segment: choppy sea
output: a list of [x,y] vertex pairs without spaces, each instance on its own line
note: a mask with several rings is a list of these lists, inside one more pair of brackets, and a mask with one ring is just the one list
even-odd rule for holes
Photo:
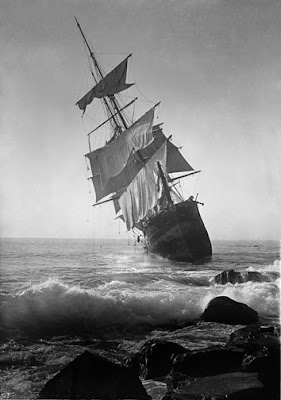
[[[202,322],[195,324],[209,301],[214,297],[223,295],[244,303],[258,311],[261,321],[267,324],[279,324],[280,243],[276,241],[213,241],[213,258],[209,262],[195,264],[171,261],[145,253],[142,247],[131,241],[119,240],[35,239],[1,239],[0,318],[0,398],[36,398],[44,383],[76,356],[88,349],[110,356],[114,360],[121,361],[137,350],[149,338],[163,338],[175,341],[190,349],[201,348],[212,344],[225,343],[230,333],[237,328],[229,325]],[[265,277],[264,281],[238,284],[217,285],[212,282],[213,277],[224,270],[258,271]]]

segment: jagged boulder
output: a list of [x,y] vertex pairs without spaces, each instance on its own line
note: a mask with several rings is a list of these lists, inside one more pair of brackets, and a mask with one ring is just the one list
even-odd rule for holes
[[231,284],[238,283],[242,283],[241,275],[240,273],[233,270],[226,270],[218,274],[214,277],[212,278],[211,282],[218,284],[224,285],[228,283],[233,283]]
[[239,349],[233,349],[221,346],[212,346],[205,349],[190,351],[176,356],[170,374],[167,376],[166,381],[169,392],[170,391],[178,387],[182,381],[191,380],[195,378],[214,375],[238,371],[240,370],[244,354],[244,352]]
[[245,304],[237,302],[231,299],[226,296],[219,296],[212,299],[207,306],[201,316],[201,319],[207,322],[213,322],[229,324],[233,325],[237,324],[246,325],[256,323],[258,322],[258,313],[254,310]]
[[262,345],[269,345],[271,343],[279,342],[280,330],[273,326],[263,326],[256,324],[251,326],[246,326],[234,331],[229,337],[227,344],[228,345],[244,349],[245,350],[248,344],[254,343]]
[[260,380],[264,385],[265,388],[270,392],[277,393],[277,391],[280,396],[280,341],[278,344],[276,340],[275,345],[267,345],[263,346],[259,344],[252,343],[246,347],[246,352],[242,364],[242,370],[248,372],[258,372],[258,376]]
[[177,354],[181,354],[187,351],[185,348],[175,343],[162,340],[150,340],[144,344],[138,353],[131,358],[128,365],[134,366],[137,370],[138,374],[145,379],[162,378],[166,376],[170,371],[172,366],[173,360]]
[[266,282],[271,281],[269,277],[260,273],[256,271],[249,271],[239,272],[232,270],[224,270],[224,271],[212,278],[211,282],[218,284],[224,285],[228,283],[234,284],[239,283],[237,284],[244,283],[249,281],[256,282]]
[[225,399],[238,400],[269,400],[268,393],[265,393],[262,383],[259,381],[256,373],[232,372],[234,373],[221,374],[214,376],[210,376],[199,378],[191,382],[187,382],[175,391],[169,392],[164,396],[163,400],[221,400]]
[[162,400],[220,400],[228,398],[234,400],[246,400],[250,399],[261,400],[280,400],[280,331],[272,326],[261,326],[256,324],[244,327],[232,333],[225,346],[212,346],[206,349],[190,351],[177,355],[173,363],[172,370],[166,378],[167,392]]
[[77,357],[51,379],[46,384],[39,394],[39,399],[108,399],[140,399],[147,400],[151,398],[147,393],[134,369],[117,364],[97,354],[86,351]]
[[274,393],[279,400],[280,384],[280,343],[279,332],[272,326],[260,326],[256,326],[246,327],[238,330],[232,333],[227,344],[243,349],[245,353],[242,363],[242,371],[251,372],[257,372],[260,380],[264,385],[265,389],[269,392]]

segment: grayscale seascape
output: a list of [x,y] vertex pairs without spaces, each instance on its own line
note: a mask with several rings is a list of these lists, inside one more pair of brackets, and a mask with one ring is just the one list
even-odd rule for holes
[[[93,350],[119,361],[135,353],[148,338],[161,338],[179,343],[190,349],[199,349],[215,344],[225,344],[231,332],[240,327],[223,324],[205,323],[195,324],[208,302],[214,297],[223,295],[248,305],[257,311],[265,324],[279,325],[279,243],[275,241],[215,241],[212,261],[204,264],[194,264],[175,262],[145,253],[141,246],[125,240],[27,239],[2,239],[1,244],[1,339],[0,356],[2,372],[1,377],[1,398],[35,398],[46,382],[50,378],[70,361],[86,349]],[[251,282],[222,285],[213,284],[210,280],[221,271],[231,269],[238,271],[259,271],[264,277],[266,282]],[[186,322],[186,328],[180,330]]]
[[280,400],[280,329],[281,163],[280,109],[281,79],[281,0],[0,0],[0,97],[1,105],[0,130],[0,399],[55,399],[222,400]]

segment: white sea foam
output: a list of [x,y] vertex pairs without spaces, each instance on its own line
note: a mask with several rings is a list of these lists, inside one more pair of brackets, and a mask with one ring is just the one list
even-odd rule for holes
[[44,326],[50,328],[54,325],[73,329],[77,324],[81,328],[99,329],[116,325],[131,326],[137,324],[149,324],[153,326],[169,323],[171,320],[178,321],[195,318],[201,311],[200,303],[187,293],[175,293],[153,289],[148,291],[139,288],[135,285],[122,282],[112,282],[93,289],[84,289],[77,286],[69,286],[57,280],[49,280],[43,283],[34,285],[17,294],[7,306],[5,316],[7,321],[11,324],[25,328],[29,326],[36,328]]
[[208,302],[216,296],[227,296],[237,301],[245,303],[256,310],[260,315],[269,316],[275,316],[279,314],[279,290],[277,282],[267,282],[259,283],[249,282],[242,284],[230,285],[232,284],[201,287],[197,286],[188,286],[184,287],[173,282],[154,281],[144,287],[135,284],[122,281],[114,281],[102,284],[92,289],[85,289],[78,286],[70,286],[56,279],[51,279],[42,283],[32,285],[28,288],[16,294],[4,309],[5,320],[10,324],[21,329],[47,331],[57,334],[64,330],[79,331],[87,330],[93,332],[100,331],[104,328],[117,326],[125,328],[146,324],[154,326],[196,319],[200,316]]
[[280,274],[281,270],[281,264],[280,259],[276,259],[272,264],[259,266],[260,265],[254,266],[256,267],[251,266],[247,268],[246,267],[246,271],[256,271],[266,273],[271,273],[271,272]]
[[215,285],[208,294],[202,301],[204,308],[212,298],[218,296],[226,296],[236,301],[246,304],[257,311],[262,316],[278,316],[280,308],[280,278],[272,282],[264,282],[260,283],[252,282],[248,282],[240,284]]

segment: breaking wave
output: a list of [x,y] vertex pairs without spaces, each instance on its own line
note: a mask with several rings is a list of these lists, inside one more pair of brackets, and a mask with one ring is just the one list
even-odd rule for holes
[[137,289],[135,285],[122,282],[114,281],[93,289],[85,289],[75,286],[69,286],[57,280],[49,280],[41,284],[34,285],[13,297],[8,303],[4,312],[4,316],[7,323],[24,330],[46,332],[50,334],[59,334],[63,331],[98,332],[105,328],[119,326],[131,328],[136,325],[144,324],[155,326],[167,323],[172,320],[180,321],[186,319],[191,319],[200,314],[201,310],[200,304],[193,300],[180,295],[153,290],[149,291]]
[[122,330],[137,329],[137,327],[145,326],[150,328],[190,321],[199,318],[208,302],[216,296],[227,296],[237,301],[245,303],[256,310],[262,316],[279,316],[279,279],[273,282],[250,282],[234,285],[192,286],[164,280],[153,281],[144,286],[140,284],[116,280],[101,284],[91,289],[68,285],[57,279],[49,279],[41,284],[34,284],[12,296],[6,298],[3,315],[5,323],[9,326],[37,336],[58,335],[69,333],[80,335],[86,334],[97,335],[103,335],[108,329],[112,335],[113,329]]
[[274,274],[280,274],[281,263],[280,259],[276,259],[272,264],[260,266],[250,267],[247,268],[246,271],[256,271],[270,275],[273,273]]

